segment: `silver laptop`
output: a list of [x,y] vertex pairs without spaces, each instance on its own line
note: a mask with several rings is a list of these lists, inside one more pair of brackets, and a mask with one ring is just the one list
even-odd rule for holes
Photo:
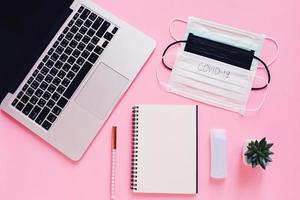
[[145,63],[155,47],[155,41],[93,2],[76,0],[68,6],[71,10],[57,32],[51,38],[41,53],[16,89],[7,93],[1,104],[1,109],[72,160],[80,159],[107,119],[117,103],[124,94]]

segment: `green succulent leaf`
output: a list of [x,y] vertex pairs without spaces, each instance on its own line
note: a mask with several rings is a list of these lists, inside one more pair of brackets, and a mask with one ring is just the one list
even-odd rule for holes
[[266,148],[269,149],[273,146],[273,143],[270,143],[266,145]]
[[260,140],[253,140],[248,143],[246,152],[245,153],[247,163],[249,163],[253,168],[257,166],[258,165],[262,167],[265,170],[268,162],[272,162],[272,160],[270,156],[275,153],[271,152],[270,150],[273,145],[273,143],[268,143],[265,137]]
[[259,157],[258,162],[259,160],[259,165],[264,169],[266,169],[266,163],[262,157]]

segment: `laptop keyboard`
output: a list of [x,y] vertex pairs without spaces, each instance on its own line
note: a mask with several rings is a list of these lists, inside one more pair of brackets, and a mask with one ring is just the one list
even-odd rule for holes
[[[12,103],[14,107],[46,130],[49,130],[59,115],[65,107],[71,97],[94,64],[103,52],[118,30],[118,28],[100,16],[94,13],[90,10],[81,6],[70,21],[64,28],[62,32],[37,67]],[[100,45],[100,40],[103,41]]]

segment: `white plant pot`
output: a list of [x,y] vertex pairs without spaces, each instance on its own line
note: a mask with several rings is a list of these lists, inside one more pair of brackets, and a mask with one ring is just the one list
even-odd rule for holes
[[245,153],[246,153],[248,144],[252,141],[255,141],[255,139],[249,139],[245,140],[242,150],[242,157],[244,165],[247,166],[252,167],[251,164],[248,163],[246,158]]
[[[248,144],[252,141],[254,141],[257,139],[246,139],[243,146],[242,151],[242,157],[244,165],[247,166],[252,167],[252,165],[248,163],[245,155],[244,154],[246,153]],[[266,139],[267,143],[271,143],[269,142],[271,141],[267,140]],[[267,163],[266,166],[267,166],[271,163]]]

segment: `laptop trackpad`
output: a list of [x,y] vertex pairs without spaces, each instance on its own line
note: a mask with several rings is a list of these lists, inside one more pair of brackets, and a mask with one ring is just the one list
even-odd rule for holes
[[97,66],[97,69],[93,73],[80,92],[76,99],[76,102],[85,109],[99,118],[104,119],[109,111],[111,110],[113,106],[119,98],[122,92],[127,85],[128,79],[117,72],[105,64],[102,63]]

